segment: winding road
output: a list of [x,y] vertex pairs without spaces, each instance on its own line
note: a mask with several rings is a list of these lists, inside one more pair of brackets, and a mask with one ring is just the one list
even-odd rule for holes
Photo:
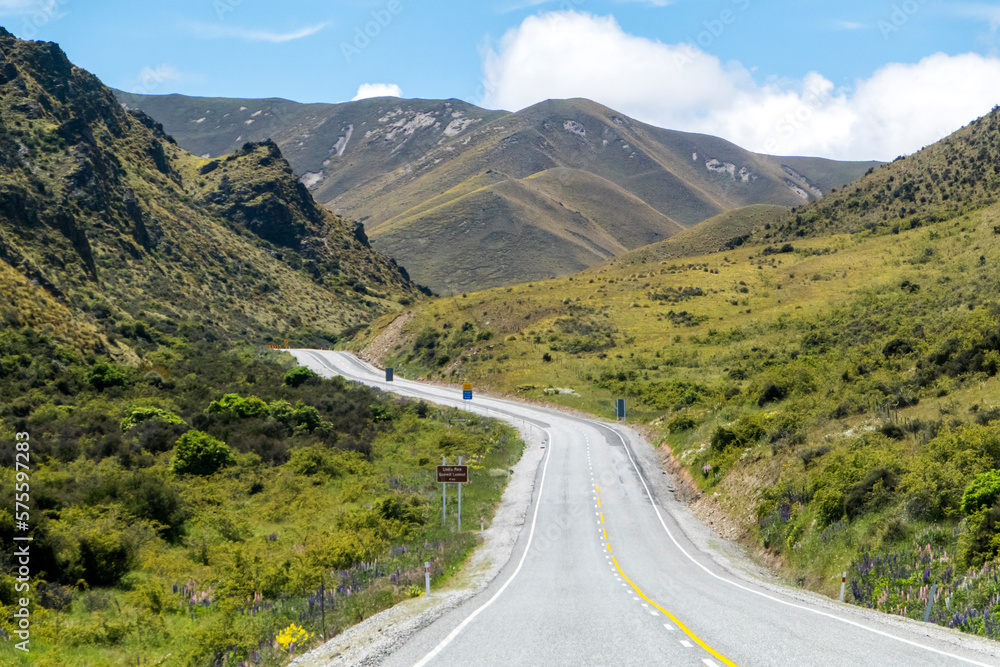
[[673,498],[671,476],[663,474],[652,448],[627,429],[530,405],[480,396],[464,402],[458,390],[399,379],[385,383],[384,372],[346,352],[289,350],[299,361],[326,376],[335,374],[400,394],[516,422],[527,421],[544,430],[546,450],[536,471],[535,488],[524,527],[509,561],[488,588],[420,630],[381,665],[669,665],[673,666],[840,665],[881,667],[887,665],[1000,665],[1000,645],[941,628],[867,610],[761,580],[725,565],[712,546],[724,542],[702,526],[694,527],[682,503]]

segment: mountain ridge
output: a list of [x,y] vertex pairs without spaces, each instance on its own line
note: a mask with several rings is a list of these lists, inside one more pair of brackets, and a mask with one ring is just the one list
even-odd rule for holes
[[[653,127],[586,99],[549,100],[516,112],[486,110],[457,100],[409,100],[377,98],[333,105],[302,105],[284,100],[245,100],[134,95],[118,91],[119,101],[156,116],[179,142],[197,153],[248,138],[274,138],[313,195],[330,209],[362,221],[373,244],[409,268],[417,281],[447,293],[571,273],[604,260],[605,254],[595,250],[587,230],[608,229],[611,221],[635,214],[643,220],[637,230],[619,232],[617,254],[668,238],[682,229],[729,210],[756,203],[797,205],[850,181],[876,163],[844,163],[816,158],[763,156],[746,151],[720,138]],[[460,230],[471,223],[492,230],[509,246],[496,251],[507,256],[522,247],[504,230],[540,227],[531,236],[552,247],[555,263],[536,252],[537,259],[515,271],[466,265],[457,270],[450,249],[478,254],[482,248]],[[583,177],[562,184],[559,198],[507,201],[508,193],[539,192],[534,183],[496,189],[502,181],[514,183],[557,168],[598,176],[599,182]],[[480,187],[492,188],[503,205],[483,212],[481,191],[471,200],[462,200]],[[596,187],[627,209],[601,203],[603,195],[591,196],[590,186]],[[429,247],[422,237],[429,225],[436,230],[436,242]],[[566,231],[551,236],[552,228]]]

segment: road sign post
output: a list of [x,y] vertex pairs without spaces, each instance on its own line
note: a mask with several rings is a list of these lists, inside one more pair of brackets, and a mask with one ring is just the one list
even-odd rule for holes
[[473,396],[472,384],[463,384],[463,400],[472,400]]
[[616,420],[620,418],[624,423],[626,419],[626,414],[625,399],[616,399]]
[[394,369],[388,366],[385,370],[385,378],[386,382],[391,382],[393,381]]
[[[442,525],[446,527],[446,484],[442,484]],[[442,456],[442,466],[438,468],[438,481],[441,482],[441,470],[445,465],[445,458],[446,457]]]

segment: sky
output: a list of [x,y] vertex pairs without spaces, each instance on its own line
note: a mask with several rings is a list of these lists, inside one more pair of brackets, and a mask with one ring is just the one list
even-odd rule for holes
[[218,97],[281,97],[303,102],[341,102],[380,95],[433,99],[456,98],[488,108],[517,110],[549,98],[587,97],[644,122],[667,128],[718,135],[753,151],[862,160],[890,160],[936,141],[1000,104],[1000,3],[935,0],[783,0],[434,0],[173,0],[167,3],[106,0],[0,0],[0,24],[19,37],[59,42],[72,61],[114,87],[133,92]]

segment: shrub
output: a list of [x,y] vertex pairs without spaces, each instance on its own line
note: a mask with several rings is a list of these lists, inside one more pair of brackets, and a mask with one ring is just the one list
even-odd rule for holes
[[758,406],[763,406],[771,402],[779,401],[785,398],[788,393],[788,389],[781,385],[770,382],[768,382],[763,389],[758,399]]
[[235,457],[227,445],[204,432],[192,430],[187,432],[178,439],[175,445],[171,465],[172,470],[178,474],[209,475],[226,466],[235,464]]
[[1000,536],[996,533],[1000,524],[1000,507],[995,506],[989,509],[982,509],[969,517],[967,528],[959,537],[958,552],[961,567],[976,567],[996,556],[1000,551]]
[[319,378],[319,375],[310,369],[304,366],[298,366],[288,371],[284,377],[284,384],[293,388],[298,387],[307,382]]
[[961,504],[962,511],[967,515],[971,515],[983,508],[993,506],[1000,497],[1000,470],[990,470],[976,476],[963,493]]
[[694,428],[696,424],[695,420],[687,414],[679,414],[672,418],[667,425],[670,432],[673,433],[680,432]]
[[170,411],[152,407],[133,407],[120,422],[120,427],[123,432],[127,432],[140,423],[149,420],[155,420],[163,422],[167,424],[185,424],[184,420],[174,413]]
[[236,418],[260,417],[268,415],[268,406],[264,401],[254,395],[244,398],[234,393],[227,393],[219,400],[211,402],[206,410],[206,414],[219,414]]
[[101,362],[94,365],[86,377],[87,384],[99,391],[115,386],[122,387],[126,386],[127,380],[125,373],[120,367],[113,363]]
[[874,469],[868,472],[862,481],[849,488],[844,499],[844,510],[848,517],[852,519],[857,517],[867,508],[875,508],[884,500],[888,493],[895,489],[897,481],[895,473],[885,467]]

